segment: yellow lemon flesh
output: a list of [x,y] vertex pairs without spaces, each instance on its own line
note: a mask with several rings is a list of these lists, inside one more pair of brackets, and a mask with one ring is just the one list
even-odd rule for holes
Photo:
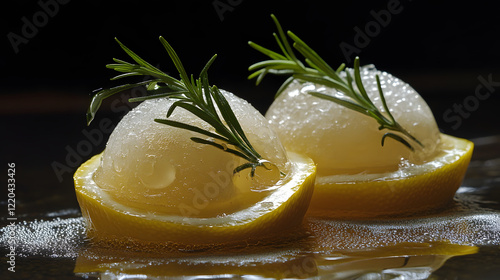
[[[200,134],[154,122],[158,118],[164,118],[174,100],[165,99],[145,101],[124,117],[113,132],[103,153],[95,156],[79,168],[74,176],[76,193],[83,215],[87,222],[90,236],[105,239],[127,239],[157,242],[169,242],[192,245],[234,242],[269,234],[300,224],[310,202],[315,175],[315,165],[309,158],[292,153],[287,154],[265,118],[247,102],[228,92],[222,91],[239,120],[249,140],[268,163],[256,169],[255,178],[249,178],[248,169],[233,176],[233,169],[246,161],[214,147],[193,142],[189,137],[200,137]],[[190,113],[179,108],[168,118],[209,130],[209,125]]]
[[312,158],[318,166],[318,174],[310,210],[310,214],[343,217],[368,217],[390,215],[405,215],[442,207],[450,202],[464,175],[471,156],[473,145],[468,141],[447,136],[441,134],[430,109],[423,99],[413,88],[396,77],[369,66],[361,68],[361,76],[368,95],[381,112],[385,112],[377,88],[375,75],[380,75],[381,84],[388,107],[395,119],[411,134],[424,144],[423,148],[416,143],[410,142],[415,149],[414,153],[399,142],[389,139],[381,147],[381,139],[386,130],[378,130],[379,124],[371,118],[332,102],[312,96],[307,92],[316,91],[344,98],[343,94],[333,89],[307,82],[292,82],[273,103],[265,115],[275,127],[286,149],[295,152],[305,154]]

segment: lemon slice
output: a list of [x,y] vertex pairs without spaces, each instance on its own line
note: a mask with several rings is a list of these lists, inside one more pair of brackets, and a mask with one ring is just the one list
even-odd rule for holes
[[287,150],[305,154],[312,158],[318,166],[318,175],[309,214],[340,217],[368,217],[390,215],[405,215],[442,207],[451,201],[465,174],[472,152],[473,146],[471,142],[441,134],[429,107],[417,92],[408,84],[388,73],[380,71],[371,66],[361,67],[360,74],[369,97],[381,111],[385,109],[380,99],[375,75],[380,75],[381,84],[391,115],[409,132],[424,144],[423,148],[416,143],[412,143],[416,150],[412,151],[400,143],[391,139],[381,146],[380,141],[386,130],[379,130],[377,122],[371,118],[335,103],[312,96],[308,92],[314,91],[332,95],[341,98],[345,98],[341,92],[314,83],[293,81],[273,103],[265,115],[275,127]]
[[300,224],[309,204],[313,189],[315,177],[315,166],[311,159],[290,152],[288,156],[294,164],[287,180],[283,182],[265,198],[248,208],[227,215],[209,218],[202,218],[165,215],[160,215],[132,208],[118,202],[103,190],[93,181],[92,176],[100,164],[101,154],[95,156],[81,166],[74,175],[76,193],[83,215],[88,224],[90,237],[95,237],[99,239],[113,239],[128,238],[153,242],[171,242],[179,244],[205,245],[243,241],[256,238],[260,239],[268,235],[292,228]]
[[[195,132],[158,123],[153,119],[165,118],[175,99],[158,99],[145,101],[124,116],[111,135],[103,153],[92,158],[78,169],[74,177],[77,197],[92,236],[109,239],[126,238],[156,242],[169,242],[194,245],[240,241],[274,232],[300,224],[309,204],[312,193],[315,174],[315,164],[308,157],[286,152],[265,118],[247,102],[226,91],[221,91],[224,95],[245,132],[246,136],[265,162],[255,170],[255,175],[250,178],[250,168],[233,174],[236,166],[246,163],[245,159],[211,146],[191,141],[190,137],[204,137]],[[169,116],[170,120],[178,121],[207,130],[213,129],[204,121],[185,109],[178,108]],[[207,136],[205,141],[218,141]]]
[[433,159],[425,163],[403,167],[396,171],[384,173],[370,174],[339,175],[325,176],[318,178],[311,203],[310,213],[316,215],[324,215],[342,217],[369,217],[395,215],[405,215],[443,208],[449,204],[462,181],[470,161],[473,149],[473,143],[467,140],[441,134],[442,149]]

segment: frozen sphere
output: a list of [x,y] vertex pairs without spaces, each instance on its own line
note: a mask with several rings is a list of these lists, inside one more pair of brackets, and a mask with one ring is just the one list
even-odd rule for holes
[[384,146],[380,146],[382,137],[388,130],[379,130],[379,125],[375,119],[327,100],[312,96],[308,92],[315,91],[346,98],[343,94],[334,89],[308,82],[293,81],[273,103],[265,115],[275,127],[283,144],[287,150],[305,154],[312,158],[318,166],[318,175],[322,176],[338,174],[375,173],[397,170],[401,164],[418,164],[430,159],[436,151],[439,144],[440,133],[430,108],[417,92],[406,83],[388,73],[376,70],[372,65],[360,68],[362,80],[368,95],[382,113],[384,110],[377,87],[375,75],[379,75],[384,95],[390,111],[399,124],[424,144],[425,148],[421,149],[417,143],[409,141],[416,150],[412,152],[407,147],[391,138],[386,138]]
[[[201,134],[155,122],[154,119],[166,119],[167,111],[176,100],[163,98],[145,101],[128,113],[119,123],[111,135],[102,156],[100,165],[94,175],[94,181],[121,204],[156,213],[200,217],[210,217],[230,213],[241,209],[258,201],[266,193],[244,190],[233,182],[233,169],[246,161],[241,158],[209,145],[194,142],[189,138],[197,137],[209,140],[214,140]],[[251,143],[261,156],[276,165],[281,170],[287,169],[287,157],[282,145],[264,117],[247,102],[226,91],[222,91],[229,103]],[[215,132],[211,126],[185,109],[178,107],[168,119],[185,123]]]

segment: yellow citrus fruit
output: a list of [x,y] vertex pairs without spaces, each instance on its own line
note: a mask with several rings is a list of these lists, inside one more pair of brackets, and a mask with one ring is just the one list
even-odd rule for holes
[[[170,242],[193,245],[231,242],[264,235],[300,224],[309,204],[315,176],[315,164],[308,157],[286,152],[265,118],[247,102],[226,91],[222,91],[250,142],[262,157],[262,166],[257,166],[254,177],[250,177],[250,168],[233,174],[236,167],[248,162],[247,160],[212,146],[191,141],[190,137],[205,137],[206,141],[219,141],[195,132],[165,125],[153,120],[165,118],[175,99],[147,100],[135,108],[124,117],[113,131],[103,153],[92,158],[78,169],[74,177],[77,196],[83,215],[87,221],[90,235],[109,239],[124,238],[156,242]],[[178,107],[168,119],[216,132],[205,121],[186,110]]]
[[286,179],[280,182],[278,187],[262,200],[247,208],[233,213],[209,218],[187,217],[153,213],[124,205],[118,202],[95,183],[92,176],[99,165],[102,154],[96,155],[80,167],[75,174],[74,178],[77,198],[83,215],[87,222],[89,236],[101,239],[116,239],[129,238],[133,240],[156,242],[171,242],[181,245],[205,245],[227,243],[263,238],[267,235],[290,229],[300,224],[309,204],[313,189],[315,177],[315,166],[311,159],[297,154],[289,153],[288,155],[293,165]]
[[441,134],[430,108],[419,94],[408,84],[388,73],[380,71],[371,66],[361,67],[360,74],[368,95],[380,112],[385,112],[377,86],[376,75],[380,76],[381,86],[390,112],[402,127],[423,143],[423,147],[410,140],[415,152],[393,139],[388,139],[382,147],[381,138],[387,130],[379,130],[379,124],[372,118],[333,102],[310,95],[309,92],[320,92],[340,98],[347,98],[343,93],[331,88],[309,82],[295,81],[288,85],[272,104],[266,114],[271,124],[275,126],[278,134],[287,150],[307,155],[317,164],[318,174],[310,211],[311,214],[332,215],[338,217],[366,217],[388,215],[410,214],[443,206],[450,202],[464,175],[472,152],[472,143]]
[[318,177],[309,212],[313,215],[322,215],[351,218],[385,216],[396,215],[407,215],[442,208],[448,205],[452,200],[455,193],[462,181],[470,161],[473,149],[473,143],[467,140],[442,134],[440,152],[432,159],[422,164],[413,164],[402,167],[396,171],[384,173],[370,174],[335,175]]

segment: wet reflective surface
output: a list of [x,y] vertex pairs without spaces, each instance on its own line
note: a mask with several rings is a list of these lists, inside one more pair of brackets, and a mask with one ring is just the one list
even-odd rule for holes
[[[287,278],[314,279],[496,279],[500,273],[500,137],[475,139],[476,146],[472,162],[462,186],[457,193],[453,205],[441,212],[412,218],[362,221],[345,221],[314,218],[307,218],[299,232],[299,238],[266,244],[252,244],[231,248],[219,247],[202,251],[179,251],[167,248],[143,248],[96,244],[85,239],[85,228],[79,211],[64,194],[44,200],[50,207],[40,202],[25,207],[27,215],[18,210],[18,218],[11,227],[10,222],[3,216],[0,239],[4,260],[8,261],[11,250],[15,253],[15,273],[8,271],[9,264],[4,261],[0,275],[1,279],[217,279],[264,279]],[[17,209],[23,209],[22,201]],[[44,210],[36,213],[37,208]]]

